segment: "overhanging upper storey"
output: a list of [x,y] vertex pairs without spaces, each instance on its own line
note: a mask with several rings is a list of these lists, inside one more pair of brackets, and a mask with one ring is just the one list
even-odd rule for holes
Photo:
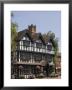
[[40,33],[36,33],[36,26],[34,25],[32,25],[27,27],[29,28],[22,31],[18,32],[17,43],[18,41],[17,46],[17,50],[26,51],[34,52],[38,52],[45,53],[54,54],[54,51],[52,43],[48,40],[48,38],[46,38],[46,39],[42,37],[44,36]]

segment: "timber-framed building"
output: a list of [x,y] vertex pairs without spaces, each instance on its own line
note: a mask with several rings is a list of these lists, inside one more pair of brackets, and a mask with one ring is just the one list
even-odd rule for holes
[[28,28],[19,32],[18,31],[18,36],[16,42],[17,42],[16,51],[16,58],[13,60],[12,65],[12,69],[11,74],[16,76],[14,77],[17,78],[21,78],[19,77],[26,78],[32,78],[31,76],[35,77],[34,78],[38,77],[39,74],[40,76],[40,74],[46,77],[48,77],[51,72],[52,69],[50,69],[54,66],[53,59],[54,55],[54,51],[53,46],[50,40],[48,39],[43,38],[43,35],[41,33],[37,33],[36,30],[36,26],[32,24],[29,26],[28,27]]

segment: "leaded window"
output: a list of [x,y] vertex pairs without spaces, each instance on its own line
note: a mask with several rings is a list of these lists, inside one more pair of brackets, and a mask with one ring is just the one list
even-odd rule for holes
[[52,55],[47,55],[48,61],[51,62],[53,57]]
[[41,54],[34,54],[34,60],[39,61],[42,59]]
[[31,42],[31,47],[34,47],[34,42]]
[[20,60],[23,61],[23,54],[24,53],[20,52]]
[[43,44],[42,47],[44,49],[46,49],[46,45]]
[[42,43],[36,43],[36,47],[38,48],[42,48]]
[[28,41],[24,40],[23,42],[23,46],[30,46],[30,41]]
[[21,52],[20,55],[20,60],[23,61],[27,61],[31,59],[31,57],[30,53],[26,53],[25,51],[25,53]]
[[52,45],[47,45],[47,49],[51,51],[52,49]]
[[44,53],[42,56],[42,60],[46,60],[46,55]]
[[41,60],[42,59],[42,55],[40,54],[38,54],[38,60]]

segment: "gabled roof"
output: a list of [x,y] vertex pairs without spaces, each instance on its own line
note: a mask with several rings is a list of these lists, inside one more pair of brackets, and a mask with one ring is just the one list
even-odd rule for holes
[[20,41],[24,36],[28,36],[30,40],[34,42],[34,41],[39,40],[41,40],[44,44],[48,43],[48,39],[42,37],[44,36],[40,33],[34,33],[34,34],[28,31],[30,30],[26,29],[24,30],[23,30],[19,32],[18,33],[17,40]]
[[23,30],[19,32],[18,31],[17,41],[19,41],[24,37],[22,36],[26,36],[27,29]]

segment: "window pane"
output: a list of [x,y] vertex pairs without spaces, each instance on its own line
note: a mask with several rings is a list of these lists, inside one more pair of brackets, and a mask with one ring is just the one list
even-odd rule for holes
[[30,46],[30,41],[23,41],[23,45],[26,46]]
[[42,48],[45,49],[46,47],[46,45],[42,45]]
[[36,43],[36,47],[38,48],[42,48],[42,43]]
[[31,42],[31,46],[34,47],[34,42]]
[[51,45],[47,45],[47,49],[50,50],[52,50],[52,46]]

